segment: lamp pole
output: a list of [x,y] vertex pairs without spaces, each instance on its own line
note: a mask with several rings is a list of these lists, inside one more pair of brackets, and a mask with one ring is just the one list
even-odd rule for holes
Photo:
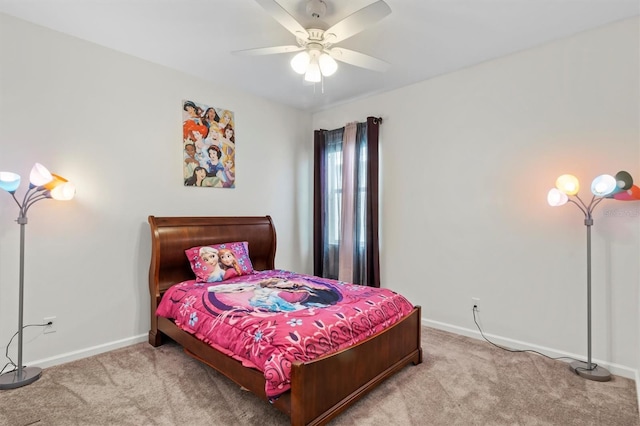
[[[41,193],[46,189],[43,187],[31,187],[25,195],[23,203],[20,204],[12,192],[13,197],[20,209],[19,215],[16,221],[20,226],[19,288],[19,305],[18,334],[18,360],[17,369],[11,372],[0,375],[0,390],[18,388],[32,383],[39,379],[42,373],[42,369],[38,367],[24,367],[22,362],[23,342],[23,332],[24,280],[24,258],[25,236],[25,225],[29,222],[26,214],[29,207],[38,200],[50,197]],[[38,196],[30,197],[29,195],[35,195],[39,192]]]
[[[20,257],[19,280],[19,319],[18,344],[19,348],[18,353],[18,368],[14,382],[12,382],[13,387],[18,387],[27,385],[39,379],[43,370],[38,367],[23,367],[22,360],[23,336],[23,327],[24,273],[24,257],[25,235],[25,226],[27,223],[27,216],[19,217],[17,221],[20,226]],[[1,380],[0,382],[0,389],[3,389]]]
[[587,353],[587,362],[579,361],[570,362],[570,368],[577,374],[587,379],[597,381],[607,381],[611,379],[611,375],[607,369],[592,363],[591,340],[591,245],[591,228],[593,224],[593,218],[592,213],[595,208],[604,198],[593,197],[588,207],[577,194],[575,196],[579,203],[571,199],[567,202],[572,202],[582,210],[585,216],[584,223],[586,227],[587,235],[587,344],[588,348]]
[[588,352],[587,365],[587,371],[593,371],[592,360],[591,325],[591,255],[591,228],[593,224],[593,219],[590,217],[585,219],[585,223],[587,235],[587,307],[588,305],[587,314],[587,320],[588,324],[587,331]]

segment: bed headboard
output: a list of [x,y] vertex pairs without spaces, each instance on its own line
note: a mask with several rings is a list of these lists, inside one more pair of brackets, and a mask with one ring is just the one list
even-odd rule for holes
[[255,270],[274,269],[276,246],[276,232],[270,216],[251,217],[247,216],[233,217],[161,217],[149,216],[148,221],[151,228],[151,260],[149,272],[149,286],[152,299],[156,299],[170,286],[179,282],[196,278],[185,254],[185,250],[195,246],[241,241],[248,241],[249,255]]

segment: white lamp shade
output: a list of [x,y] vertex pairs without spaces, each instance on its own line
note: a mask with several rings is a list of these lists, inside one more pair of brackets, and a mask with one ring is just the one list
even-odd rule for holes
[[306,50],[295,55],[290,62],[292,68],[296,73],[301,74],[305,74],[309,66],[310,60],[310,56]]
[[70,200],[75,197],[76,190],[75,185],[70,182],[65,182],[65,183],[58,185],[50,191],[51,197],[54,199],[64,201]]
[[548,204],[555,207],[565,205],[568,201],[568,195],[562,191],[557,188],[552,188],[548,193],[547,198]]
[[604,174],[599,176],[594,179],[591,186],[591,190],[594,195],[602,197],[605,197],[619,191],[619,188],[616,180],[613,176]]
[[336,71],[338,67],[337,62],[329,55],[323,52],[318,59],[319,65],[321,71],[323,76],[329,76],[333,75]]
[[312,61],[309,65],[309,66],[305,75],[305,81],[316,83],[321,81],[321,73],[319,65],[317,62]]
[[17,174],[12,172],[0,172],[0,188],[8,192],[13,193],[17,190],[19,186],[21,181],[21,177]]
[[569,174],[565,174],[558,177],[556,181],[556,188],[564,193],[568,195],[576,195],[579,191],[580,188],[578,179],[573,175]]
[[50,182],[53,178],[51,174],[48,169],[39,163],[35,163],[31,170],[30,175],[30,183],[34,186],[38,187],[46,184]]

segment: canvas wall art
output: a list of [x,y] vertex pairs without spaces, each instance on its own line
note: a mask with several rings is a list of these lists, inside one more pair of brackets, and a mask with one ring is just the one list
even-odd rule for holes
[[220,188],[235,188],[235,134],[234,113],[228,110],[207,105],[188,100],[182,100],[183,131],[183,178],[185,186],[196,186]]

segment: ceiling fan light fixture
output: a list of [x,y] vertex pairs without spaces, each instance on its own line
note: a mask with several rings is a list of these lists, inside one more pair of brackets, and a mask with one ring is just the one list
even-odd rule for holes
[[304,77],[305,81],[309,82],[316,83],[321,81],[321,72],[320,67],[317,61],[311,61]]
[[323,53],[319,56],[318,61],[321,72],[323,76],[329,76],[333,75],[336,71],[338,67],[337,63],[328,53]]
[[290,63],[292,68],[296,73],[301,74],[305,74],[309,66],[311,58],[307,50],[300,52],[293,57]]

